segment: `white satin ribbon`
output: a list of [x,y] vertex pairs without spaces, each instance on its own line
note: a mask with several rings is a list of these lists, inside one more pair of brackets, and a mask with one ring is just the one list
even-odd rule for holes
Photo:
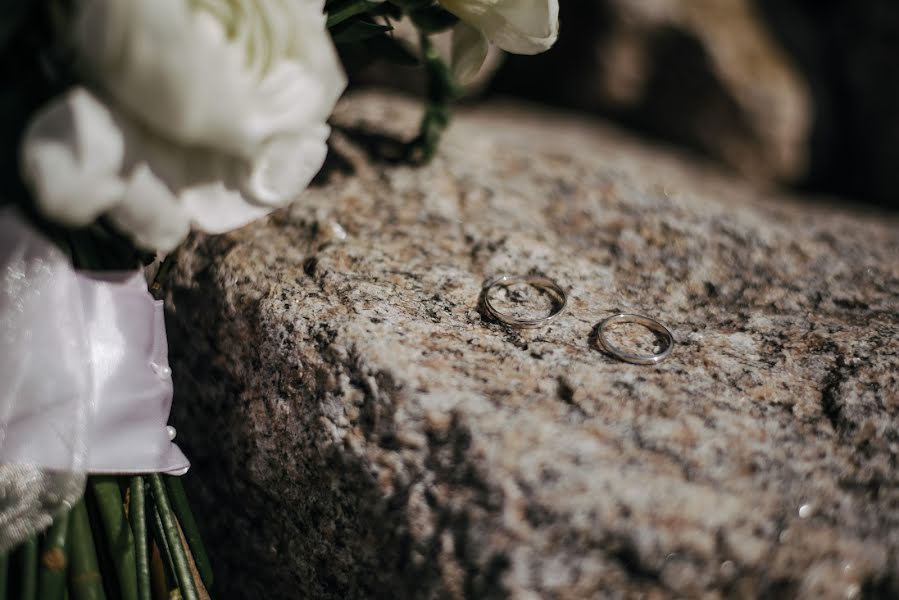
[[163,472],[182,475],[190,464],[170,438],[167,422],[172,398],[172,381],[168,361],[162,302],[152,299],[141,271],[105,273],[76,273],[62,253],[34,231],[13,211],[0,212],[0,266],[3,270],[0,294],[0,426],[0,463],[27,465],[53,470],[80,470],[92,473],[130,473]]

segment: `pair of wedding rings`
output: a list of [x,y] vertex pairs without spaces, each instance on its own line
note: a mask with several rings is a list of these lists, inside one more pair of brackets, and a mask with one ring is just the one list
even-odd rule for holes
[[[480,302],[487,314],[494,319],[510,327],[522,329],[532,329],[546,325],[561,315],[567,306],[568,297],[564,290],[552,279],[538,275],[524,276],[515,276],[503,275],[487,281],[482,288]],[[597,327],[597,341],[604,351],[616,358],[625,362],[641,365],[652,365],[660,363],[671,354],[674,344],[673,335],[667,327],[655,319],[641,315],[624,313],[620,313],[602,320]],[[518,284],[526,284],[550,296],[552,307],[547,315],[535,318],[520,318],[499,311],[491,299],[491,290],[502,287],[506,288]],[[625,323],[640,324],[659,336],[662,350],[652,354],[638,354],[629,352],[616,346],[609,341],[607,333],[611,326]]]

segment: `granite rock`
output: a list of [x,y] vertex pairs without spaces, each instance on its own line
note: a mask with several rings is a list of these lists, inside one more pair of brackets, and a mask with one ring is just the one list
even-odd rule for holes
[[[174,424],[194,466],[187,482],[217,570],[217,598],[879,598],[899,595],[899,227],[894,219],[765,193],[695,161],[635,141],[603,124],[522,106],[493,104],[459,114],[434,162],[421,168],[390,161],[392,140],[413,135],[420,113],[409,100],[374,93],[354,96],[338,109],[333,155],[319,183],[288,209],[224,237],[195,237],[179,256],[168,284],[169,331],[176,390]],[[551,326],[527,332],[506,329],[478,311],[481,282],[499,273],[539,273],[556,279],[570,294],[567,312]],[[596,323],[619,310],[647,314],[668,323],[678,344],[669,360],[653,368],[620,363],[596,349]],[[514,288],[496,300],[511,311],[528,313],[545,308],[542,295]],[[621,328],[615,338],[628,348],[654,345],[640,328]]]

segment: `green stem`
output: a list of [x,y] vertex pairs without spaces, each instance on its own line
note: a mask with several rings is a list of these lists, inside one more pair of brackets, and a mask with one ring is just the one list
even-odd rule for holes
[[175,263],[176,253],[173,251],[166,255],[162,261],[150,287],[151,291],[154,292],[160,290],[165,283],[171,270]]
[[73,600],[105,600],[106,596],[103,590],[101,577],[98,566],[96,550],[91,532],[89,518],[83,498],[75,505],[70,514],[69,523],[68,545],[70,549],[69,580],[69,588]]
[[152,474],[148,476],[154,501],[162,523],[164,533],[175,569],[175,573],[182,596],[186,600],[199,600],[190,569],[187,557],[182,541],[178,523],[169,503],[160,474]]
[[134,476],[130,478],[129,497],[129,519],[134,537],[138,594],[139,600],[151,600],[150,570],[148,550],[145,492],[144,482],[142,476]]
[[167,591],[177,588],[174,566],[165,536],[162,521],[156,508],[150,497],[147,502],[148,504],[148,512],[153,539],[159,552],[163,568],[163,572]]
[[422,56],[427,75],[427,101],[424,116],[421,123],[418,136],[411,143],[409,148],[410,158],[429,162],[435,154],[441,138],[450,121],[451,113],[450,106],[457,94],[457,89],[448,66],[444,61],[426,34],[421,34],[420,39]]
[[90,485],[88,482],[85,493],[85,504],[87,511],[89,524],[96,554],[100,581],[105,595],[108,600],[121,600],[111,555],[111,548],[105,541],[106,535],[103,529],[102,522],[96,500],[90,489]]
[[204,545],[186,495],[181,478],[173,476],[162,476],[168,496],[192,555],[203,585],[209,590],[213,581],[213,571]]
[[402,8],[405,12],[410,13],[424,8],[432,4],[433,0],[391,0],[391,3]]
[[9,559],[8,554],[2,554],[0,557],[0,600],[7,600],[7,588],[9,583],[8,576]]
[[20,573],[19,588],[19,600],[35,600],[37,588],[38,548],[37,537],[36,534],[21,545],[17,553],[18,557]]
[[103,475],[90,477],[89,483],[95,499],[113,564],[116,572],[122,600],[138,600],[137,581],[137,571],[135,555],[135,541],[129,524],[125,514],[122,496],[116,477]]
[[39,599],[44,600],[62,600],[64,595],[67,561],[67,539],[69,524],[69,512],[64,512],[56,518],[47,534],[40,559],[40,569],[38,581]]

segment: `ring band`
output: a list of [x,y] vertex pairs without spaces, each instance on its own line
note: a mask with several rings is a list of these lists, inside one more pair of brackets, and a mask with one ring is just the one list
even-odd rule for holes
[[[674,337],[668,328],[657,320],[641,315],[620,313],[604,319],[599,325],[597,338],[599,343],[607,353],[618,359],[632,364],[645,365],[652,365],[660,363],[670,355],[674,346]],[[643,355],[627,352],[615,346],[606,339],[606,331],[608,326],[617,323],[630,323],[642,325],[660,336],[664,342],[662,349],[659,353],[648,355]]]
[[[503,275],[487,281],[482,288],[481,301],[486,312],[496,320],[512,327],[528,329],[542,326],[551,322],[563,312],[567,304],[567,296],[563,289],[555,282],[547,277],[539,276],[515,276]],[[495,287],[508,287],[517,284],[527,284],[535,288],[546,292],[553,297],[553,308],[547,316],[531,319],[518,318],[501,312],[493,305],[489,297],[490,291]]]

